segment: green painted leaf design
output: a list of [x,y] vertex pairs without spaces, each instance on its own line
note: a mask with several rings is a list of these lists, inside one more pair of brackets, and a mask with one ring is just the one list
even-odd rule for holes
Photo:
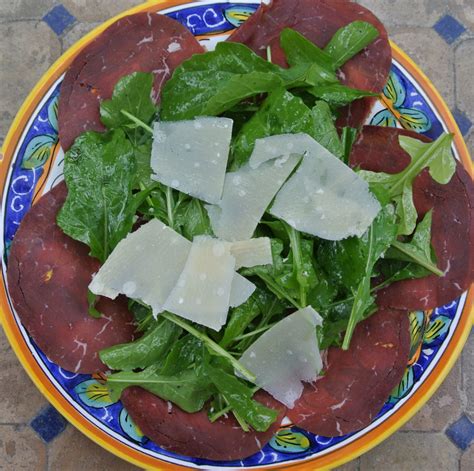
[[115,403],[110,397],[108,389],[106,385],[100,383],[95,380],[88,380],[78,384],[73,390],[78,394],[81,401],[86,405],[90,407],[97,408],[101,408],[109,406]]
[[422,311],[414,311],[409,313],[410,327],[410,333],[411,341],[409,358],[411,359],[416,353],[420,346],[423,341],[425,330],[426,323],[425,318],[425,313]]
[[120,413],[119,419],[120,425],[124,433],[134,441],[140,443],[146,441],[146,438],[140,428],[135,424],[130,416],[127,411],[123,408]]
[[55,97],[50,103],[48,107],[48,119],[51,125],[56,132],[58,132],[58,110],[59,96]]
[[449,329],[451,323],[451,319],[446,316],[439,316],[430,323],[424,335],[424,342],[426,345],[430,345],[438,341],[443,338],[447,333]]
[[412,367],[407,368],[401,381],[399,385],[393,390],[389,399],[390,404],[396,403],[408,394],[412,389],[415,382],[414,371]]
[[27,169],[33,169],[42,166],[50,156],[52,147],[57,141],[57,136],[47,134],[35,136],[35,137],[31,139],[26,148],[22,163],[22,168]]
[[303,433],[299,432],[292,431],[291,429],[281,429],[277,434],[273,436],[269,444],[275,450],[284,453],[300,453],[304,452],[309,449],[310,445],[310,440]]

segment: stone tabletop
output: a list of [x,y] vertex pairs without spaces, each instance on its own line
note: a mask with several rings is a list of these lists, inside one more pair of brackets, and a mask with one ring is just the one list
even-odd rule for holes
[[[470,152],[474,151],[474,0],[359,0],[362,4],[373,10],[386,25],[393,40],[407,52],[432,80],[450,107],[467,141]],[[142,2],[134,0],[0,0],[0,144],[4,140],[7,130],[23,100],[47,68],[70,46],[95,26],[119,12]],[[57,470],[112,469],[116,471],[137,469],[106,452],[68,424],[45,400],[25,374],[0,328],[0,470]],[[412,420],[381,445],[345,466],[339,470],[432,471],[474,470],[474,333],[446,380],[434,396]]]

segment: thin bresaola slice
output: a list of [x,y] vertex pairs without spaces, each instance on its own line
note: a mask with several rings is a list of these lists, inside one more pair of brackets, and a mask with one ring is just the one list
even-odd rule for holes
[[143,433],[162,448],[168,451],[191,457],[223,461],[243,459],[259,451],[266,445],[277,430],[286,412],[286,408],[267,394],[261,391],[257,392],[253,398],[266,406],[278,410],[279,416],[266,432],[244,432],[232,414],[222,416],[213,423],[210,422],[206,410],[191,414],[139,387],[129,387],[122,394],[121,399],[130,416]]
[[324,375],[313,384],[306,386],[302,396],[293,409],[288,409],[287,414],[294,424],[312,433],[328,437],[340,436],[357,431],[370,424],[380,410],[392,391],[401,381],[409,359],[410,339],[408,313],[404,311],[388,310],[381,310],[360,324],[356,328],[348,351],[333,347],[328,350],[327,365]]
[[58,116],[60,141],[63,149],[68,150],[78,136],[86,131],[105,131],[104,127],[100,120],[99,107],[101,101],[111,98],[115,84],[124,76],[136,72],[154,72],[153,100],[157,101],[162,87],[177,66],[197,52],[201,54],[204,50],[188,29],[176,21],[163,15],[149,12],[143,12],[121,18],[110,26],[77,55],[67,72],[61,87]]
[[[387,288],[377,293],[377,305],[401,309],[418,310],[430,309],[450,303],[468,289],[474,277],[474,252],[473,248],[474,238],[474,186],[471,178],[459,162],[455,174],[447,185],[441,185],[433,180],[426,169],[415,179],[413,187],[414,202],[420,219],[433,208],[432,231],[432,245],[436,254],[438,267],[446,274],[442,277],[433,275],[420,279],[402,281],[394,283]],[[410,163],[410,156],[399,146],[399,137],[403,135],[429,142],[428,138],[411,131],[371,126],[365,126],[353,147],[350,162],[352,166],[376,172],[399,173]]]
[[100,361],[98,354],[100,350],[118,344],[134,341],[136,327],[127,308],[127,301],[124,297],[113,301],[106,298],[101,298],[96,307],[103,314],[99,320],[88,315],[87,292],[92,276],[99,268],[99,261],[88,256],[88,247],[66,236],[56,224],[56,217],[66,198],[66,185],[61,183],[43,197],[25,216],[14,238],[9,256],[7,276],[9,293],[16,311],[29,334],[48,358],[66,370],[77,373],[93,373],[97,371],[106,371],[107,367]]
[[[325,47],[336,32],[342,27],[354,21],[365,21],[375,26],[380,33],[379,37],[364,50],[346,63],[340,70],[339,77],[344,85],[377,93],[382,92],[387,80],[390,70],[392,58],[391,49],[385,27],[370,11],[358,4],[348,0],[272,0],[269,5],[262,4],[255,14],[251,17],[230,36],[229,41],[242,42],[264,58],[267,54],[267,46],[271,47],[272,62],[284,67],[287,66],[285,55],[280,45],[280,33],[285,28],[293,28],[321,48]],[[356,127],[363,124],[376,98],[369,97],[356,101],[342,112],[338,124]]]

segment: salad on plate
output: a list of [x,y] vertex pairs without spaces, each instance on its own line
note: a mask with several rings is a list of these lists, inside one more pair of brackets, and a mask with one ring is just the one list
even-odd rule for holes
[[29,210],[13,240],[8,265],[8,287],[16,311],[34,341],[51,360],[70,372],[99,373],[113,400],[121,399],[136,425],[161,448],[184,455],[215,460],[240,460],[262,449],[282,424],[291,424],[329,438],[354,432],[370,424],[402,377],[410,355],[409,311],[431,309],[452,301],[468,289],[473,279],[471,240],[474,196],[472,179],[451,153],[453,135],[445,133],[434,141],[416,132],[416,120],[404,129],[363,125],[368,114],[389,80],[391,49],[384,26],[368,9],[347,0],[274,0],[261,8],[226,40],[207,52],[179,22],[152,12],[122,17],[83,49],[73,61],[62,83],[58,118],[60,142],[65,152],[64,179]]

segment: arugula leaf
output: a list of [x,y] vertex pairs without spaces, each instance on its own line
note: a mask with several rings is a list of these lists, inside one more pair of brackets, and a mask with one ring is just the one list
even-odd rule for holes
[[161,99],[161,119],[166,120],[177,120],[190,119],[200,115],[219,114],[231,108],[245,98],[268,91],[282,84],[282,80],[277,74],[280,68],[261,58],[243,44],[228,42],[219,42],[214,51],[196,55],[181,64],[175,71],[172,77],[163,87]]
[[399,140],[401,147],[411,156],[411,162],[403,171],[397,174],[391,174],[363,171],[358,173],[369,183],[371,189],[383,203],[393,200],[398,204],[397,212],[400,219],[399,235],[408,235],[412,233],[416,223],[416,211],[413,200],[412,191],[413,181],[425,168],[429,168],[430,174],[439,184],[445,184],[449,182],[454,174],[456,166],[451,150],[451,146],[453,138],[453,134],[443,134],[435,141],[431,143],[423,143],[418,140],[404,136],[400,136]]
[[252,382],[255,382],[255,376],[246,368],[241,364],[228,352],[213,340],[209,336],[180,317],[168,312],[164,312],[159,315],[171,321],[179,326],[202,342],[207,348],[211,352],[215,355],[220,357],[230,363],[236,372],[237,371],[242,376]]
[[283,79],[284,87],[288,89],[328,84],[338,83],[338,79],[334,73],[328,73],[327,69],[316,63],[310,63],[306,64],[302,64],[291,67],[287,69],[281,69],[278,75]]
[[425,167],[429,167],[429,171],[432,178],[437,182],[443,185],[449,183],[456,170],[456,163],[451,151],[451,147],[454,134],[443,134],[440,138],[432,143],[425,143],[416,139],[405,136],[400,136],[400,146],[412,157],[412,164],[416,163]]
[[256,276],[260,278],[265,284],[268,290],[278,297],[278,299],[285,300],[298,309],[302,307],[299,302],[300,288],[294,274],[294,269],[293,264],[290,258],[283,259],[282,254],[284,246],[280,240],[272,239],[271,245],[273,260],[273,265],[258,266],[241,270],[242,275],[247,277]]
[[[384,286],[400,281],[408,279],[413,279],[424,278],[432,273],[418,264],[399,260],[387,259],[379,260],[377,269],[380,271],[385,279]],[[386,254],[387,257],[391,249],[389,249]]]
[[215,390],[206,375],[202,373],[201,368],[194,368],[185,370],[175,375],[169,376],[165,376],[160,374],[156,366],[152,366],[141,372],[122,372],[113,374],[108,376],[106,385],[109,391],[110,396],[113,401],[118,400],[124,389],[131,386],[139,386],[160,397],[177,405],[186,412],[193,413],[201,410],[207,401],[215,392]]
[[135,128],[130,128],[130,121],[122,112],[123,110],[133,115],[137,118],[145,123],[149,123],[152,119],[157,111],[151,97],[153,82],[153,73],[134,72],[121,78],[114,87],[112,98],[101,102],[100,107],[101,122],[109,129],[116,129],[123,128],[132,141],[137,145],[139,140],[139,129]]
[[405,136],[399,136],[400,145],[410,156],[412,160],[409,166],[399,174],[396,175],[391,183],[391,194],[397,194],[401,186],[407,181],[412,181],[424,168],[428,167],[431,175],[434,180],[441,184],[448,184],[456,170],[456,164],[452,154],[451,147],[454,136],[453,134],[443,134],[435,141],[431,143],[424,143],[416,139]]
[[314,124],[310,109],[305,105],[301,99],[283,89],[271,93],[263,103],[261,107],[246,124],[243,125],[240,132],[233,142],[232,149],[232,156],[231,171],[236,170],[247,162],[253,150],[256,139],[287,133],[298,133],[302,132],[312,135],[314,130]]
[[326,69],[328,74],[333,74],[336,68],[332,57],[298,32],[290,28],[286,28],[281,32],[280,39],[280,44],[285,53],[287,62],[291,66],[297,66],[303,64],[317,63],[318,64]]
[[97,296],[88,289],[87,297],[88,303],[88,312],[91,317],[96,318],[98,319],[102,317],[102,314],[97,310],[95,306],[97,301]]
[[194,198],[192,198],[181,204],[176,211],[175,218],[175,224],[176,228],[179,228],[179,232],[187,238],[192,241],[195,236],[202,235],[213,235],[213,233],[208,214],[204,207],[203,202]]
[[260,307],[259,298],[265,292],[257,289],[245,303],[233,309],[232,310],[229,315],[228,321],[225,328],[224,335],[219,344],[224,348],[228,347],[236,337],[242,334],[253,320],[260,315],[261,311]]
[[344,157],[344,149],[338,134],[334,121],[333,115],[329,106],[325,101],[318,101],[312,109],[312,113],[314,124],[313,138],[333,154],[341,159]]
[[[284,243],[289,243],[289,239],[287,231],[284,222],[278,219],[271,220],[261,220],[258,229],[261,229],[262,226],[267,227],[271,232],[270,236],[274,238],[278,239]],[[269,217],[273,217],[267,213],[266,216]]]
[[342,347],[345,351],[349,348],[350,342],[356,325],[367,316],[368,312],[373,308],[374,300],[371,294],[371,279],[376,262],[381,258],[396,239],[397,231],[395,212],[392,205],[386,205],[382,210],[361,240],[365,245],[366,254],[365,273],[355,291],[354,299],[350,316]]
[[[320,350],[325,350],[332,346],[339,347],[342,345],[340,339],[341,335],[345,330],[347,326],[348,318],[350,314],[350,306],[347,317],[336,320],[330,320],[325,318],[322,326],[317,326],[317,331],[318,343]],[[349,306],[349,304],[347,303],[344,305]]]
[[132,228],[136,205],[132,196],[132,185],[135,169],[132,146],[121,129],[105,133],[87,132],[80,136],[65,156],[64,174],[68,190],[68,196],[57,218],[57,223],[67,235],[88,245],[91,249],[90,254],[103,262],[119,241],[129,233]]
[[444,274],[436,265],[436,260],[432,252],[431,241],[432,211],[430,211],[418,225],[411,242],[404,242],[396,241],[392,244],[392,248],[387,253],[387,257],[405,261],[414,262],[431,272],[439,276],[443,276]]
[[412,184],[410,182],[406,182],[403,188],[402,194],[398,197],[394,198],[394,200],[397,204],[397,214],[399,221],[398,235],[411,235],[415,229],[418,216],[416,209],[414,205]]
[[150,330],[142,337],[130,343],[117,345],[101,350],[99,354],[101,361],[107,365],[110,369],[115,370],[131,371],[137,368],[144,368],[158,363],[170,349],[172,345],[180,336],[182,329],[175,324],[164,319],[160,319],[156,324],[156,326]]
[[313,258],[313,264],[316,276],[316,285],[309,290],[308,295],[308,304],[314,307],[319,312],[323,314],[328,305],[334,301],[338,293],[338,289],[336,284],[332,283],[329,277],[316,262],[316,258]]
[[134,157],[136,165],[136,169],[134,177],[133,185],[134,189],[140,189],[142,183],[146,188],[157,183],[151,179],[152,171],[150,162],[151,160],[151,156],[152,140],[148,139],[146,143],[133,147]]
[[317,260],[321,266],[328,275],[332,285],[338,287],[341,294],[346,295],[350,294],[358,285],[365,274],[366,263],[368,252],[367,239],[352,237],[339,242],[323,241],[319,244],[317,251]]
[[176,342],[166,358],[162,368],[161,368],[160,373],[164,375],[173,375],[179,373],[179,371],[186,370],[194,365],[198,365],[202,360],[203,344],[201,341],[190,334],[187,334]]
[[151,308],[132,299],[128,299],[128,309],[133,315],[138,325],[137,330],[141,332],[146,332],[150,326],[151,329],[155,324],[155,320],[153,316]]
[[256,318],[261,315],[262,319],[259,326],[254,329],[257,330],[263,326],[267,325],[274,315],[280,314],[284,311],[285,307],[282,303],[277,300],[274,295],[259,287],[257,288],[250,298],[243,304],[231,310],[228,321],[225,328],[224,334],[219,344],[221,347],[226,348],[235,341],[237,337],[241,336]]
[[215,93],[208,101],[203,110],[203,114],[210,115],[219,115],[233,107],[245,99],[259,94],[266,93],[280,87],[284,84],[283,80],[280,76],[266,72],[256,72],[245,74],[235,75],[228,79]]
[[431,174],[436,176],[436,181],[441,184],[445,184],[449,182],[454,174],[456,165],[451,150],[453,135],[445,133],[440,136],[437,140],[430,143],[423,143],[418,140],[405,136],[400,136],[399,140],[400,146],[411,156],[411,162],[403,171],[397,174],[388,174],[380,172],[359,171],[359,173],[371,186],[375,191],[387,193],[392,199],[401,195],[405,186],[409,184],[412,185],[413,181],[421,172],[424,168],[429,168]]
[[343,127],[341,138],[343,150],[343,157],[342,159],[344,163],[348,164],[350,159],[350,155],[354,144],[357,138],[358,130],[354,128],[350,127]]
[[324,84],[315,86],[307,89],[307,92],[313,95],[317,98],[325,101],[334,106],[340,107],[345,106],[360,98],[367,97],[375,97],[379,94],[368,91],[348,87],[339,83],[333,83],[329,84]]
[[277,411],[269,408],[258,402],[252,399],[253,394],[253,389],[234,376],[225,372],[220,368],[215,368],[208,364],[207,369],[207,374],[217,389],[224,397],[233,410],[257,431],[262,432],[266,431],[276,419],[278,415]]
[[291,249],[288,259],[293,263],[293,275],[299,286],[299,300],[301,306],[306,307],[308,292],[317,285],[318,281],[316,275],[313,264],[313,240],[302,240],[300,233],[290,226],[286,224],[284,224],[289,236]]
[[324,49],[324,52],[331,56],[336,69],[340,67],[370,44],[379,36],[379,32],[372,24],[361,21],[355,21],[343,27],[338,30]]

